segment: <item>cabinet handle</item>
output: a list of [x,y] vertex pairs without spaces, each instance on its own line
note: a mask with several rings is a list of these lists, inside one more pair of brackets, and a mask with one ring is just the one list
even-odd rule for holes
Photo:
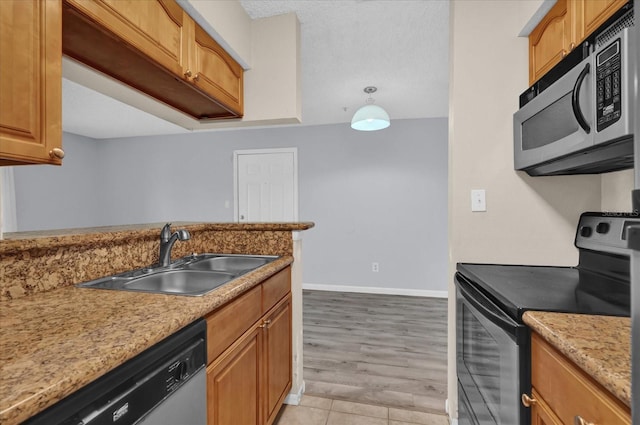
[[193,75],[192,74],[191,70],[186,70],[188,71],[184,72],[184,76],[187,78],[189,78]]
[[571,42],[569,48],[571,50],[573,50],[575,47],[575,43],[573,42]]
[[65,155],[65,152],[60,148],[53,148],[53,149],[49,151],[49,156],[52,158],[63,159]]
[[193,81],[196,82],[198,82],[200,77],[199,74],[200,73],[196,73],[194,77],[193,76]]
[[589,422],[584,419],[579,415],[576,415],[574,418],[574,425],[596,425],[594,424],[595,423]]
[[564,48],[562,51],[562,55],[563,59],[565,56],[566,58],[567,52]]
[[268,320],[264,320],[262,324],[258,327],[262,328],[266,328],[270,323],[271,325],[271,320],[267,319]]
[[523,395],[522,393],[521,400],[522,404],[526,407],[530,407],[533,405],[537,404],[537,399],[531,397],[525,393]]

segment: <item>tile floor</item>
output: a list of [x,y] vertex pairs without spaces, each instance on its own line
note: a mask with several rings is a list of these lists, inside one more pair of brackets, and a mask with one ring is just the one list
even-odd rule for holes
[[350,402],[319,397],[304,395],[299,406],[284,405],[274,425],[417,425],[449,425],[447,417],[442,415],[420,412],[367,404]]

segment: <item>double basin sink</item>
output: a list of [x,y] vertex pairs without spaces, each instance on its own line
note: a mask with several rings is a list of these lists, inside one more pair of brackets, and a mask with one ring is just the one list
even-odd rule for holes
[[277,256],[256,256],[221,254],[195,254],[179,259],[167,266],[156,266],[139,269],[101,278],[76,285],[79,287],[167,294],[191,296],[201,296],[255,269],[271,262],[278,258]]

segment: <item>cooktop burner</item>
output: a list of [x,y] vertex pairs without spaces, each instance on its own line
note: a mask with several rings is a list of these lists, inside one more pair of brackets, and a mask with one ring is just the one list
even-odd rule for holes
[[521,321],[522,314],[528,310],[608,315],[617,316],[630,316],[629,255],[626,246],[626,231],[631,224],[640,224],[640,216],[624,213],[583,213],[580,219],[576,234],[575,245],[579,250],[580,261],[577,267],[538,266],[458,263],[458,275],[480,290],[517,321]]
[[529,266],[460,263],[457,270],[466,280],[471,282],[516,320],[521,321],[522,314],[528,310],[536,310],[571,313],[579,313],[624,316],[630,316],[630,284],[589,272],[584,272],[575,267]]

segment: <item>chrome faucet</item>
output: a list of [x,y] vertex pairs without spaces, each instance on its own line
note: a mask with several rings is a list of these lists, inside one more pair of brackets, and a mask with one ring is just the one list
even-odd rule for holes
[[159,262],[159,266],[166,267],[171,263],[171,251],[176,240],[185,241],[190,239],[190,233],[185,229],[178,230],[172,234],[171,231],[171,223],[167,223],[161,230],[160,239]]

